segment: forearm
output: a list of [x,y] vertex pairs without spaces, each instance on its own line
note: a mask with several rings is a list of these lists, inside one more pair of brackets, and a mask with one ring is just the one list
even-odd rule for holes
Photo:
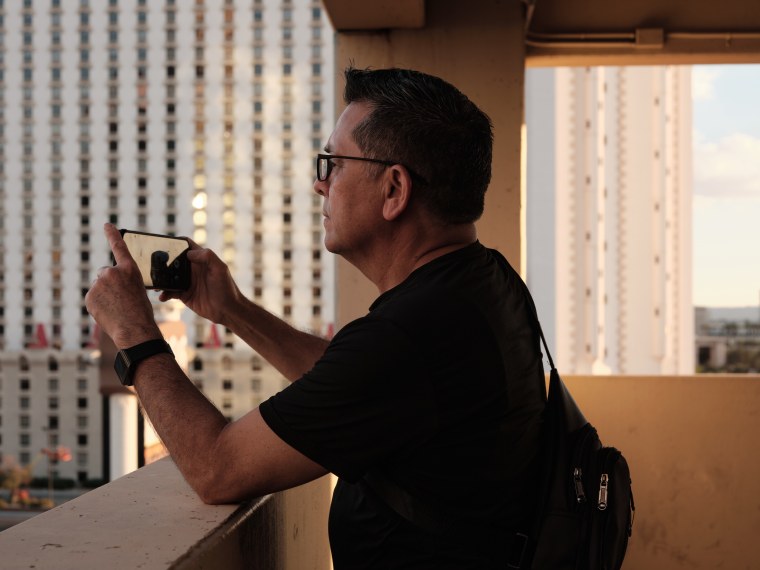
[[230,424],[221,414],[194,386],[169,354],[159,354],[140,363],[134,376],[134,384],[142,405],[177,466],[189,484],[204,502],[214,504],[236,502],[302,484],[326,473],[325,469],[279,439],[266,424],[257,408]]
[[247,299],[242,299],[238,307],[226,316],[224,325],[253,348],[289,380],[294,381],[311,369],[316,362],[323,354],[329,342],[325,339],[299,330]]
[[161,354],[145,360],[138,365],[134,378],[134,385],[142,406],[155,429],[188,483],[200,494],[208,483],[212,468],[216,463],[213,455],[220,435],[228,422],[219,411],[190,381],[171,355]]
[[[181,472],[205,502],[232,502],[306,482],[325,473],[325,469],[285,443],[267,426],[257,408],[231,424],[197,389],[169,353],[152,355],[136,365],[133,381],[143,407]],[[290,378],[298,377],[311,367],[323,352],[326,342],[296,330],[249,302],[243,301],[225,265],[209,250],[194,250],[195,264],[203,270],[196,271],[192,291],[184,293],[183,301],[200,315],[228,326],[239,334]],[[111,224],[105,224],[104,229],[117,265],[101,268],[85,298],[87,308],[119,350],[161,337],[138,269],[117,229]],[[222,308],[214,301],[220,297],[228,300],[226,308]],[[250,318],[257,326],[243,325]],[[227,288],[208,285],[225,283]],[[172,298],[164,292],[161,300]],[[225,312],[237,315],[226,319]]]

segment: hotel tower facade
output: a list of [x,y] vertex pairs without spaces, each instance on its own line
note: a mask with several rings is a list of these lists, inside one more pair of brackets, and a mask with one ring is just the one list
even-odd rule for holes
[[691,118],[691,71],[687,66],[534,69],[528,70],[526,83],[527,165],[527,280],[537,304],[542,325],[562,374],[692,374],[695,368],[691,262],[692,177]]
[[[334,81],[332,31],[318,0],[0,0],[0,456],[34,466],[36,476],[47,472],[39,450],[65,446],[71,450],[72,460],[54,465],[59,476],[81,480],[111,478],[137,467],[137,398],[114,387],[109,351],[84,305],[84,296],[99,267],[111,263],[101,227],[106,220],[128,229],[188,236],[214,250],[229,266],[241,290],[257,302],[301,328],[328,333],[334,314],[332,261],[322,247],[321,199],[312,190],[314,157],[333,128]],[[180,306],[161,306],[152,292],[158,316],[190,377],[229,418],[238,417],[283,386],[285,381],[254,352],[222,327],[211,325]]]

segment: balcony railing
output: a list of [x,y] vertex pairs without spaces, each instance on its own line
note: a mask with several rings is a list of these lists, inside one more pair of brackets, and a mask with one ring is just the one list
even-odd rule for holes
[[0,533],[0,566],[4,569],[109,569],[163,569],[184,570],[206,568],[269,568],[327,570],[331,565],[326,530],[327,509],[329,504],[329,478],[323,478],[303,487],[257,499],[240,505],[209,506],[202,503],[184,480],[170,459],[165,459],[139,470]]
[[[760,520],[760,375],[704,375],[684,377],[568,377],[564,379],[589,420],[597,426],[604,442],[622,449],[630,462],[637,510],[634,530],[624,570],[650,570],[736,568],[756,568],[760,553],[757,538]],[[329,478],[242,505],[208,506],[201,503],[169,460],[163,460],[0,533],[0,566],[4,569],[150,569],[239,568],[328,569],[330,565],[326,526],[330,487]]]

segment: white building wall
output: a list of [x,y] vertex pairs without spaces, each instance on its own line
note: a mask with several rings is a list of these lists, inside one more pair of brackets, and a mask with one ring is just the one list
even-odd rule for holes
[[[72,449],[74,461],[57,466],[61,476],[96,478],[102,476],[102,402],[98,391],[97,362],[60,368],[58,409],[49,408],[48,371],[41,365],[21,372],[17,365],[22,354],[33,360],[52,353],[79,364],[97,355],[94,322],[83,310],[83,295],[100,267],[111,263],[101,226],[110,219],[122,228],[190,236],[215,250],[228,263],[241,289],[274,313],[285,316],[298,327],[325,333],[334,319],[334,268],[322,245],[321,201],[313,192],[314,158],[333,128],[333,32],[319,1],[249,0],[190,2],[163,0],[119,0],[115,2],[34,2],[29,9],[10,2],[1,3],[0,72],[0,309],[0,455],[32,457],[48,435],[40,431],[52,415],[58,417],[57,440]],[[202,369],[188,371],[230,418],[240,416],[284,385],[282,377],[244,344],[217,327],[222,347],[207,347],[211,326],[185,310],[180,317],[188,325],[187,358],[203,360]],[[19,414],[19,381],[29,379],[29,414]],[[37,325],[44,325],[48,347],[33,349]],[[33,42],[26,49],[22,42],[25,19],[32,22]],[[201,220],[193,204],[201,191],[207,194]],[[32,67],[32,82],[24,83],[24,65]],[[86,408],[79,407],[80,389],[88,393]],[[29,428],[19,428],[20,415],[29,415]],[[58,82],[52,80],[57,57],[61,71]],[[24,119],[25,91],[32,119]],[[32,182],[28,192],[22,192],[24,178]],[[51,182],[60,163],[59,184]],[[254,112],[254,101],[261,102],[262,112]],[[225,121],[232,121],[231,133],[225,133]],[[140,66],[145,68],[145,82],[139,78]]]
[[[540,158],[533,157],[527,161],[526,177],[530,184],[528,196],[528,211],[534,214],[531,223],[527,224],[526,232],[528,268],[528,278],[547,342],[557,354],[568,351],[567,343],[570,335],[565,335],[561,340],[556,334],[557,326],[549,326],[550,315],[556,315],[558,322],[563,317],[555,311],[558,299],[562,294],[570,294],[567,290],[560,287],[560,276],[569,273],[569,261],[566,253],[560,249],[561,244],[557,236],[563,232],[557,212],[568,209],[568,193],[555,192],[556,178],[567,172],[566,155],[557,152],[556,144],[551,144],[555,135],[554,129],[567,124],[569,120],[566,108],[557,106],[554,94],[563,69],[535,68],[526,77],[526,93],[533,97],[529,103],[526,99],[525,117],[530,129],[528,133],[528,152],[542,149]],[[567,322],[559,325],[567,327]],[[538,119],[545,115],[545,120]],[[537,280],[547,283],[542,285]]]
[[[62,160],[60,194],[55,209],[62,220],[58,229],[60,240],[60,265],[50,264],[48,270],[59,271],[61,275],[60,317],[37,318],[37,322],[44,324],[52,337],[52,322],[62,329],[58,341],[63,350],[75,352],[80,348],[82,314],[80,301],[82,284],[90,281],[89,263],[82,263],[80,250],[82,225],[80,216],[82,212],[80,170],[79,159],[88,160],[88,169],[92,176],[96,159],[95,153],[104,145],[88,145],[88,154],[82,154],[81,124],[82,116],[81,105],[87,105],[90,122],[85,125],[89,130],[96,125],[100,126],[99,115],[104,112],[102,108],[96,110],[93,97],[86,104],[82,99],[79,85],[73,81],[61,81],[57,87],[61,90],[63,109],[59,135],[60,155]],[[81,16],[75,9],[60,12],[61,30],[61,78],[71,75],[79,77],[81,60],[79,30]],[[54,193],[48,180],[40,184],[38,195],[44,200]],[[94,46],[87,53],[88,61],[94,65],[94,58],[101,55]],[[42,212],[38,211],[40,226],[49,226]],[[49,147],[52,139],[49,134],[39,142]],[[50,290],[39,293],[45,297],[50,297]],[[90,223],[101,218],[90,215]],[[93,178],[90,187],[99,187]],[[90,20],[94,27],[95,22],[91,13]],[[95,206],[91,196],[90,207]],[[90,74],[91,81],[97,79]],[[82,271],[87,274],[83,280]]]
[[[59,476],[76,479],[78,472],[85,472],[92,478],[99,478],[102,464],[102,419],[100,402],[98,366],[78,351],[36,350],[20,352],[0,351],[0,364],[2,371],[0,410],[3,420],[0,430],[0,456],[8,456],[23,465],[32,463],[34,477],[47,476],[48,461],[39,450],[63,446],[71,449],[72,461],[58,463],[54,468]],[[51,370],[51,358],[57,363],[57,370]],[[55,418],[56,424],[51,424],[51,418]]]
[[23,177],[22,148],[23,144],[22,105],[22,34],[9,32],[19,30],[20,15],[14,13],[13,17],[6,11],[3,29],[4,49],[4,106],[2,116],[4,123],[4,154],[3,205],[4,227],[3,244],[6,245],[4,253],[4,298],[5,346],[12,350],[20,350],[25,340],[21,334],[9,334],[10,331],[18,331],[23,329],[23,305],[21,301],[23,293],[24,248],[19,246],[26,243],[27,238],[24,234],[24,196],[18,189],[19,182]]
[[666,88],[674,95],[666,100],[666,125],[674,143],[668,146],[666,158],[669,165],[666,172],[668,202],[666,208],[668,215],[666,225],[671,251],[676,252],[666,259],[666,303],[669,333],[665,337],[669,345],[666,353],[670,356],[667,365],[669,371],[678,372],[692,370],[696,361],[694,337],[694,315],[691,284],[692,276],[692,170],[692,101],[690,68],[670,67],[666,77]]
[[609,373],[654,374],[691,373],[693,369],[693,318],[691,314],[690,219],[690,116],[689,68],[631,67],[627,68],[570,68],[529,70],[526,85],[526,122],[528,126],[528,283],[535,296],[544,329],[553,344],[558,365],[564,373]]

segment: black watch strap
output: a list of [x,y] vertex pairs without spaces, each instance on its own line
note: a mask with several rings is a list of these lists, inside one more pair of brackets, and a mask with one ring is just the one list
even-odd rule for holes
[[132,386],[134,373],[138,363],[147,358],[157,354],[166,353],[173,354],[170,345],[163,339],[153,339],[134,346],[118,351],[114,364],[114,368],[123,386]]

